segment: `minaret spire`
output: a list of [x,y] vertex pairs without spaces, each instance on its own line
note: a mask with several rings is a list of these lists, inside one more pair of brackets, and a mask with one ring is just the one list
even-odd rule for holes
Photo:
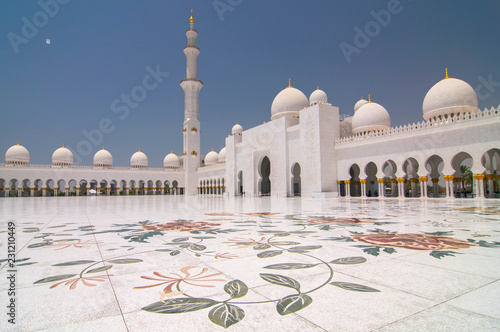
[[182,80],[180,84],[185,93],[184,122],[183,126],[184,146],[184,154],[185,188],[185,194],[197,194],[197,171],[200,166],[201,161],[200,156],[200,133],[199,110],[199,93],[204,84],[197,77],[197,58],[200,53],[199,49],[196,45],[196,41],[198,33],[194,28],[194,23],[193,10],[189,19],[190,28],[186,32],[188,44],[184,49],[184,53],[186,57],[186,78]]

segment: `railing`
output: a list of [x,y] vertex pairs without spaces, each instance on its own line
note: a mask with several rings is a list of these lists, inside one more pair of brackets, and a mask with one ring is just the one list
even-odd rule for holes
[[354,142],[385,136],[396,135],[404,133],[413,132],[426,129],[446,126],[493,117],[500,116],[500,105],[495,109],[493,106],[490,110],[479,111],[475,113],[461,113],[445,118],[435,120],[431,119],[425,121],[397,127],[393,127],[389,129],[374,132],[362,133],[347,137],[340,138],[335,140],[336,145],[347,143]]

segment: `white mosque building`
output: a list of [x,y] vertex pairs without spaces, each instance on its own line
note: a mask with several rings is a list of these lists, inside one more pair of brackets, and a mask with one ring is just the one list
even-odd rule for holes
[[463,80],[446,76],[429,90],[423,101],[423,118],[422,122],[392,128],[389,112],[381,105],[371,100],[370,96],[355,103],[353,117],[339,117],[339,108],[329,103],[326,93],[318,88],[308,97],[290,84],[276,96],[271,106],[271,121],[245,131],[240,124],[235,124],[220,153],[212,151],[203,156],[200,149],[199,93],[204,84],[197,78],[197,58],[200,53],[196,43],[198,33],[194,28],[193,15],[186,33],[188,44],[184,49],[187,60],[186,78],[180,82],[185,94],[185,114],[182,132],[184,149],[181,157],[171,153],[166,156],[162,168],[149,168],[147,155],[139,150],[131,156],[130,167],[114,167],[112,154],[103,148],[94,155],[94,166],[73,165],[73,153],[63,146],[54,151],[51,165],[31,165],[29,151],[18,143],[7,150],[4,164],[0,164],[0,197],[54,196],[69,195],[77,196],[98,193],[106,195],[162,195],[166,194],[209,195],[268,195],[286,197],[301,195],[311,197],[366,196],[393,197],[456,197],[466,184],[464,170],[473,174],[469,185],[475,198],[494,197],[498,188],[500,164],[500,107],[479,111],[475,90]]

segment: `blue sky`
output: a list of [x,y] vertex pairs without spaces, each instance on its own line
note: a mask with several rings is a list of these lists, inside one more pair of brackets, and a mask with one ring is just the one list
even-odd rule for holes
[[[29,150],[32,164],[50,164],[52,152],[63,144],[75,150],[87,140],[90,152],[82,148],[76,162],[91,166],[94,153],[104,145],[113,155],[115,166],[128,166],[131,155],[139,148],[148,155],[150,167],[162,167],[163,157],[171,151],[182,155],[182,131],[184,96],[179,83],[185,76],[184,48],[190,8],[193,7],[201,53],[198,59],[198,77],[205,83],[200,95],[200,115],[203,153],[223,147],[232,127],[237,121],[246,129],[270,120],[270,110],[273,99],[292,80],[292,85],[308,95],[319,85],[327,94],[331,103],[340,107],[340,114],[352,114],[355,102],[371,93],[373,101],[380,103],[389,111],[393,126],[422,121],[422,102],[427,91],[444,76],[445,67],[449,68],[450,76],[462,79],[481,92],[478,105],[482,108],[500,105],[500,19],[500,1],[437,1],[387,1],[209,0],[176,1],[154,0],[61,1],[56,11],[55,0],[40,0],[52,15],[42,14],[43,6],[37,1],[8,1],[0,2],[0,149],[3,153],[18,140]],[[112,102],[142,85],[148,66],[166,73],[157,86],[125,116],[112,111]],[[358,49],[347,59],[340,46],[347,44]],[[369,40],[355,40],[358,29],[368,34]],[[93,142],[84,135],[84,131],[94,133]],[[38,23],[35,31],[22,26]],[[106,131],[98,130],[103,118]],[[377,14],[382,23],[376,23]]]

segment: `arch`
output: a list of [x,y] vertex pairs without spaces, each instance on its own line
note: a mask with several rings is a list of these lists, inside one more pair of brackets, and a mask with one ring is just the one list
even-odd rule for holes
[[271,182],[270,178],[271,170],[271,166],[270,159],[266,156],[264,157],[263,157],[259,164],[259,168],[258,169],[260,177],[259,184],[259,189],[260,195],[267,196],[271,194]]
[[238,173],[237,179],[237,194],[242,196],[244,192],[243,189],[243,172],[241,169]]
[[31,182],[29,179],[25,179],[21,182],[22,190],[22,194],[20,194],[24,197],[30,196],[30,192]]
[[291,187],[292,191],[291,189],[292,196],[301,196],[301,167],[299,163],[298,162],[294,164],[293,165],[291,169],[292,176]]
[[403,192],[406,197],[420,197],[420,189],[418,177],[419,163],[415,158],[411,157],[405,160],[402,165],[402,169],[405,174],[406,182],[404,187]]
[[222,190],[222,194],[226,193],[225,192],[225,180],[226,179],[222,178],[222,184],[221,182]]
[[81,196],[86,196],[89,184],[86,179],[81,179],[83,180],[80,180],[78,184],[79,184],[79,189],[80,187],[79,194]]
[[425,163],[425,168],[428,172],[430,180],[432,181],[432,185],[428,185],[428,191],[431,196],[435,198],[439,197],[441,193],[445,190],[439,186],[439,180],[444,178],[443,170],[445,165],[444,161],[442,157],[438,155],[433,155],[429,157]]
[[119,183],[117,180],[113,179],[109,182],[109,189],[110,187],[109,195],[118,195]]
[[54,192],[55,184],[54,180],[50,179],[49,179],[45,182],[46,186],[46,192],[44,196],[54,196]]
[[0,179],[0,197],[6,197],[6,193],[5,189],[6,183],[5,179],[1,178]]
[[349,186],[350,192],[350,196],[354,197],[359,196],[361,196],[360,175],[360,168],[355,162],[349,169],[349,173],[351,177]]
[[138,183],[138,191],[137,195],[145,195],[145,189],[146,185],[144,180],[139,180]]
[[379,194],[389,197],[398,197],[397,182],[397,178],[396,174],[397,170],[397,166],[395,162],[391,159],[385,162],[382,167],[382,171],[384,175],[384,180],[385,192]]
[[366,178],[366,188],[365,195],[369,197],[374,196],[378,196],[378,188],[377,190],[378,183],[376,186],[377,180],[377,175],[378,169],[375,163],[373,162],[369,162],[365,167],[364,171],[367,177]]
[[135,180],[130,180],[129,183],[129,194],[132,195],[137,195],[136,182]]
[[165,188],[165,192],[164,193],[168,195],[169,194],[171,193],[170,188],[170,181],[166,180],[164,183]]
[[[456,153],[451,160],[451,165],[454,171],[454,174],[448,174],[454,176],[454,184],[459,186],[460,194],[464,197],[473,197],[474,193],[474,187],[473,172],[474,160],[472,156],[467,152],[463,152]],[[453,194],[458,196],[457,187],[456,189],[454,185],[453,189]]]
[[69,188],[68,192],[68,196],[76,196],[77,194],[76,190],[77,184],[76,180],[74,179],[70,179],[68,182],[68,188]]
[[485,152],[481,157],[481,163],[485,169],[486,176],[484,180],[485,190],[486,196],[490,198],[494,198],[500,191],[499,181],[500,165],[500,149],[496,148],[492,148]]
[[57,193],[54,193],[55,195],[60,196],[65,196],[67,195],[66,190],[66,181],[63,179],[59,179],[57,182]]
[[178,193],[177,188],[178,190],[178,183],[175,179],[172,183],[172,193],[173,195],[177,195]]

